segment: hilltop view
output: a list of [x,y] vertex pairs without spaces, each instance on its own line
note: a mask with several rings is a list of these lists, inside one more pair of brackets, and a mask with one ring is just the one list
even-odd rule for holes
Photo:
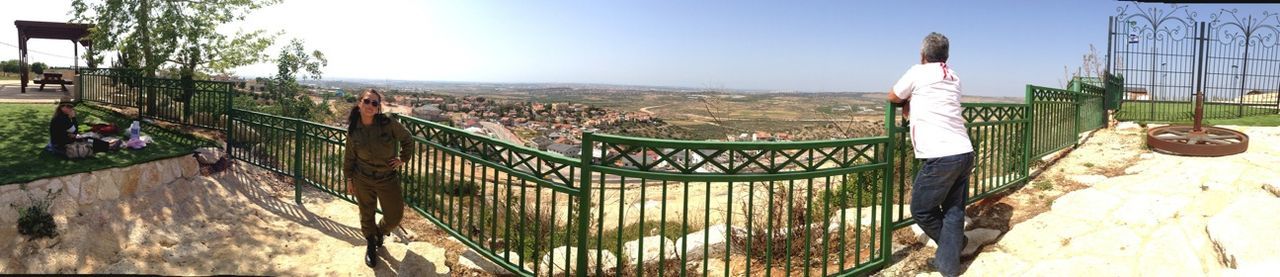
[[5,3],[0,20],[0,70],[0,274],[377,276],[1266,276],[1280,268],[1280,219],[1265,216],[1280,209],[1280,59],[1280,5],[948,1],[795,3],[756,1],[543,1],[52,0]]

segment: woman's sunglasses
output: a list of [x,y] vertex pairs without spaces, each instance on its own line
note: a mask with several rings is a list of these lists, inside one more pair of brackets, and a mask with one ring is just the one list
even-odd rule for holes
[[365,104],[373,106],[380,106],[380,101],[378,100],[363,99],[362,102]]

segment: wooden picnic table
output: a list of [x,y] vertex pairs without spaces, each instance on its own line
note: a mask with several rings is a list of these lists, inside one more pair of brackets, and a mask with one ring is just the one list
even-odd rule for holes
[[43,91],[46,84],[56,84],[61,86],[61,90],[64,92],[68,91],[67,84],[72,84],[72,81],[62,79],[63,74],[59,73],[54,73],[48,72],[43,74],[42,79],[38,80],[34,80],[33,82],[40,85],[39,90]]

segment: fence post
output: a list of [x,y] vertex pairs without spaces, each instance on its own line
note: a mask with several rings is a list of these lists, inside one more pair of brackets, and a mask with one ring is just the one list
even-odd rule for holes
[[225,121],[224,140],[224,152],[229,161],[233,159],[231,146],[230,145],[233,140],[232,118],[231,111],[227,110],[225,114]]
[[301,188],[303,180],[301,163],[302,157],[302,140],[303,136],[302,131],[302,126],[303,122],[301,119],[293,118],[294,126],[295,139],[293,143],[294,147],[294,153],[292,162],[295,191],[295,202],[300,205],[302,204],[301,199]]
[[77,72],[75,79],[75,90],[74,101],[77,103],[84,103],[82,98],[84,87],[85,87],[84,82],[83,74]]
[[1073,145],[1078,146],[1079,144],[1081,129],[1081,122],[1080,118],[1081,112],[1083,93],[1077,92],[1073,92],[1075,116],[1074,117],[1074,131],[1072,134]]
[[[890,199],[893,193],[895,171],[894,156],[897,152],[895,146],[896,129],[895,110],[894,103],[890,102],[886,104],[885,128],[888,139],[883,150],[886,167],[882,171],[884,175],[881,192],[883,193],[882,202],[881,245],[881,257],[892,257],[892,247],[885,247],[891,244],[893,230],[892,206]],[[880,263],[885,264],[889,263],[890,258],[886,258]]]
[[1031,164],[1031,159],[1033,151],[1035,151],[1033,139],[1035,138],[1034,133],[1034,106],[1033,89],[1031,85],[1026,85],[1025,100],[1027,107],[1026,111],[1024,113],[1025,120],[1024,127],[1024,137],[1023,142],[1024,146],[1023,163],[1023,175],[1027,183],[1031,182],[1029,173]]
[[579,185],[578,221],[576,242],[577,254],[576,276],[586,276],[588,255],[587,254],[587,235],[589,224],[588,223],[590,212],[590,199],[592,179],[592,171],[593,163],[591,160],[594,156],[594,143],[593,132],[583,132],[579,159],[581,172],[579,179],[580,187]]
[[226,88],[224,99],[224,104],[221,117],[224,118],[225,127],[224,131],[227,133],[227,137],[230,138],[231,126],[231,114],[233,107],[233,98],[234,94],[232,86],[229,83]]

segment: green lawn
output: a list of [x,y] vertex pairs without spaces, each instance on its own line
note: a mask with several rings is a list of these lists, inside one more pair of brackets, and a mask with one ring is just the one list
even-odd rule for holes
[[[53,104],[0,104],[0,185],[18,183],[53,176],[59,176],[125,166],[161,159],[190,154],[194,148],[205,146],[214,146],[213,142],[174,132],[151,124],[143,124],[143,134],[152,136],[155,142],[142,150],[124,150],[100,153],[91,158],[78,160],[68,160],[45,151],[44,147],[48,141],[48,127],[54,108]],[[88,130],[87,123],[112,122],[123,129],[127,128],[131,120],[119,114],[87,105],[79,105],[77,111],[82,130]]]
[[[1195,107],[1190,103],[1174,103],[1158,102],[1153,104],[1149,102],[1125,102],[1118,113],[1117,118],[1122,121],[1169,122],[1190,122]],[[1265,115],[1273,115],[1280,111],[1276,109],[1269,109],[1247,106],[1242,109],[1236,105],[1208,103],[1204,108],[1206,119],[1216,119],[1235,118],[1239,116],[1241,111],[1247,117]]]
[[[1227,125],[1250,126],[1280,126],[1280,114],[1271,114],[1273,115],[1249,116],[1240,118],[1226,119],[1206,119],[1204,124],[1215,125]],[[1192,122],[1188,121],[1183,123],[1189,124]]]

